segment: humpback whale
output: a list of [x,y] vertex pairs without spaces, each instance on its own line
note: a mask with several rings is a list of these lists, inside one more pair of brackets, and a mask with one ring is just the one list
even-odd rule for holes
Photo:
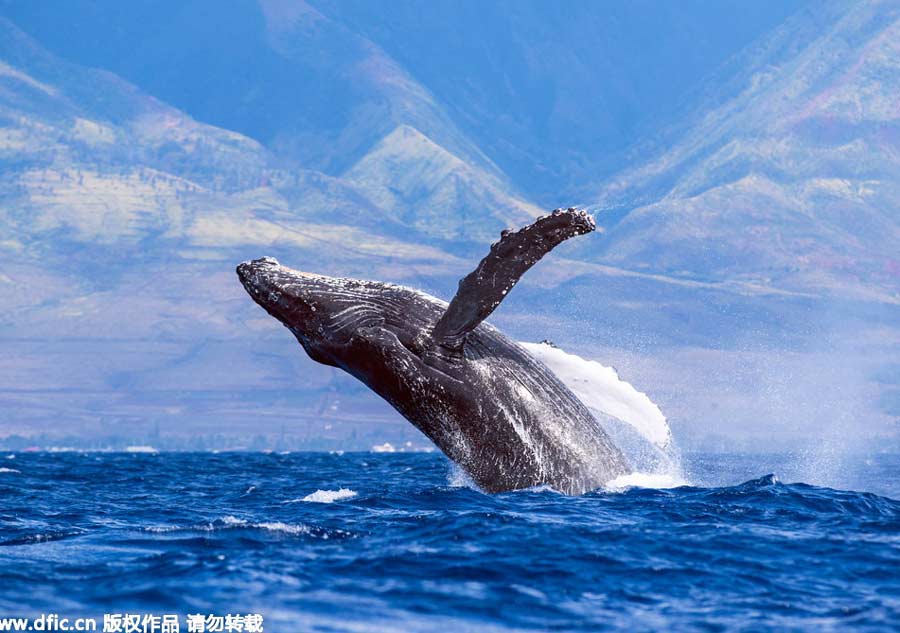
[[583,403],[540,361],[485,320],[528,269],[565,239],[595,230],[593,218],[583,211],[571,208],[557,210],[516,231],[504,230],[477,268],[460,281],[458,291],[449,303],[414,289],[384,282],[332,277],[294,270],[269,257],[241,263],[236,271],[245,289],[257,303],[289,329],[312,360],[345,370],[380,395],[465,471],[485,492],[500,492],[546,484],[561,492],[580,495],[630,471],[625,458]]

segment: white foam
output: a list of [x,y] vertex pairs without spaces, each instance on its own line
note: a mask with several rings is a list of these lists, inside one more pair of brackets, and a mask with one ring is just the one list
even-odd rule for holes
[[308,534],[312,532],[311,527],[301,524],[288,524],[281,522],[268,522],[252,523],[246,520],[230,515],[226,515],[220,519],[204,525],[185,526],[167,525],[146,527],[143,531],[154,533],[165,533],[185,531],[198,531],[213,532],[221,530],[234,528],[257,529],[284,533],[293,535]]
[[588,408],[617,419],[631,426],[645,439],[661,449],[666,449],[672,441],[671,430],[665,417],[657,405],[644,393],[637,390],[629,383],[620,379],[615,369],[564,351],[548,344],[520,343],[531,354],[547,366]]
[[478,487],[467,473],[459,465],[454,462],[450,461],[447,475],[448,481],[448,486],[452,488],[469,488],[473,490],[480,491]]
[[160,525],[156,526],[150,526],[142,528],[144,532],[157,533],[166,533],[178,531],[184,529],[178,526],[172,525]]
[[15,459],[16,457],[16,455],[14,454],[8,454],[10,455],[6,455],[6,459]]
[[286,524],[282,522],[265,522],[261,523],[253,524],[252,527],[278,532],[295,535],[302,534],[310,534],[310,527],[301,524],[299,525]]
[[350,489],[342,488],[338,490],[318,490],[298,500],[304,502],[327,503],[355,497],[357,493]]
[[690,484],[679,475],[664,473],[652,473],[634,472],[629,474],[621,476],[607,483],[603,488],[613,491],[620,491],[633,488],[666,489],[689,485]]
[[221,518],[221,522],[228,526],[244,526],[248,525],[248,522],[232,515],[227,515]]
[[20,473],[20,471],[15,469],[10,468],[0,467],[0,473]]
[[615,369],[564,351],[549,344],[521,343],[526,350],[548,367],[596,417],[631,465],[633,472],[607,484],[614,489],[637,487],[663,488],[685,485],[679,452],[675,443],[667,420],[657,405],[648,396],[621,379]]

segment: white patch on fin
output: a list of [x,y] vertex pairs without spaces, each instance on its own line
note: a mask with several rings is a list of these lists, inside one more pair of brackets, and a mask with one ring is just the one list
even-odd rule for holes
[[586,407],[612,417],[630,426],[649,442],[663,450],[668,448],[672,440],[672,434],[666,419],[657,405],[645,394],[634,388],[631,384],[620,379],[615,369],[581,357],[544,343],[522,343],[521,344],[532,356],[547,366],[582,402]]

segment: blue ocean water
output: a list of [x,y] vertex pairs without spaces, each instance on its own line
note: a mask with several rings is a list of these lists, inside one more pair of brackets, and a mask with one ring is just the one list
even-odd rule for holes
[[0,460],[0,616],[54,613],[102,618],[102,613],[262,613],[266,632],[330,631],[653,630],[900,630],[900,500],[900,456],[880,455],[866,462],[866,478],[881,495],[788,483],[753,469],[787,463],[781,458],[697,455],[686,462],[687,477],[706,486],[598,492],[572,498],[541,489],[489,496],[460,484],[452,466],[438,454],[121,454],[35,453]]

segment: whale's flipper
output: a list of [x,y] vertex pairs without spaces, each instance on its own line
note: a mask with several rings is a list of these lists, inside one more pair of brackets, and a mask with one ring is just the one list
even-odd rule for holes
[[499,241],[493,244],[488,255],[481,261],[476,269],[460,281],[457,293],[431,332],[432,351],[442,348],[452,354],[461,352],[467,335],[491,314],[523,274],[540,259],[560,243],[571,237],[588,233],[596,229],[594,219],[584,211],[571,208],[564,210],[560,209],[515,232],[504,231]]

